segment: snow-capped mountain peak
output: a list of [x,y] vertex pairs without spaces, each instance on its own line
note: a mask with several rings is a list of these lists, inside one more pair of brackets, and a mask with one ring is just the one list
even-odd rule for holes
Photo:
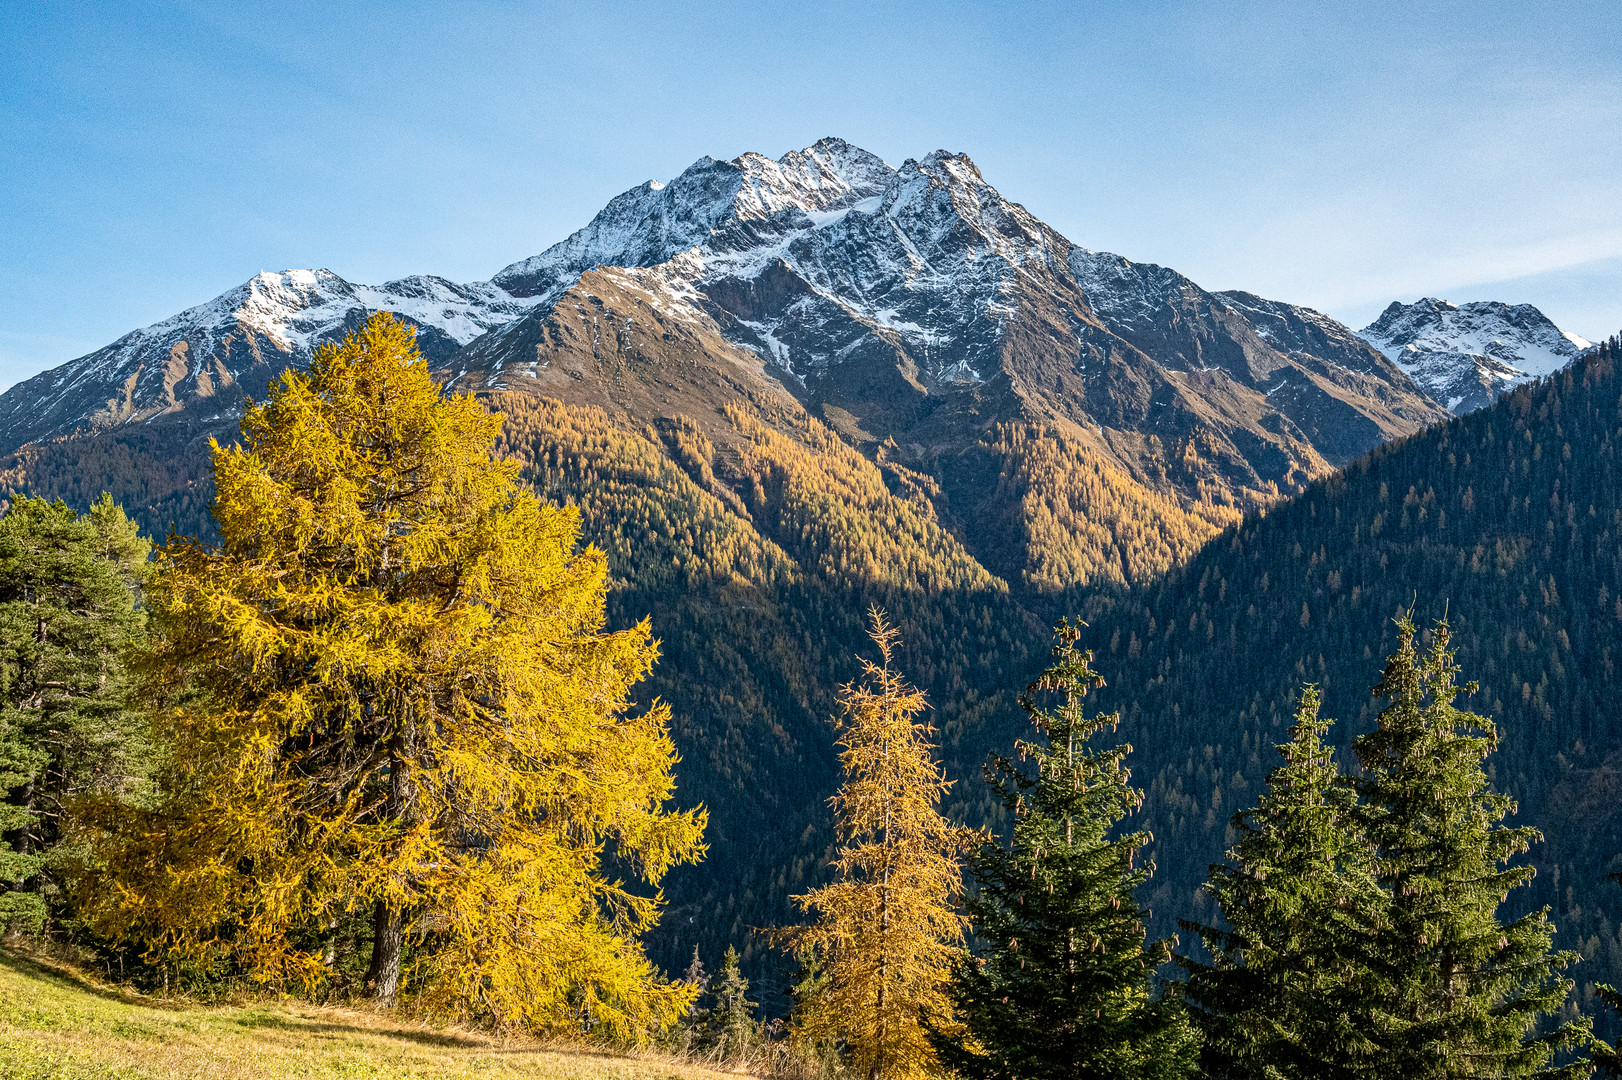
[[[754,353],[797,397],[830,403],[846,419],[929,412],[913,395],[943,400],[997,383],[1071,402],[1088,400],[1107,424],[1244,428],[1241,444],[1260,447],[1292,442],[1285,454],[1305,474],[1362,452],[1385,436],[1435,419],[1441,411],[1368,344],[1319,313],[1242,294],[1211,295],[1175,271],[1079,248],[991,186],[969,156],[941,149],[892,167],[847,143],[828,140],[777,159],[747,153],[729,162],[703,158],[662,188],[646,185],[621,195],[589,225],[558,245],[497,275],[493,282],[516,293],[551,298],[533,314],[471,347],[459,362],[490,388],[530,385],[526,375],[540,376],[543,354],[571,337],[591,341],[596,371],[610,310],[622,337],[634,335],[646,308]],[[1185,395],[1214,395],[1185,415],[1150,421],[1138,411],[1154,400],[1177,412]],[[1283,427],[1256,426],[1255,415],[1272,410],[1290,416]]]
[[699,246],[725,251],[759,246],[760,242],[812,226],[816,216],[843,209],[883,193],[895,172],[877,156],[832,137],[774,160],[752,152],[726,162],[704,156],[666,185],[651,180],[616,197],[588,225],[542,253],[506,267],[491,282],[517,296],[552,294],[569,285],[582,273],[599,265],[637,267],[664,264],[682,251]]
[[[776,157],[701,158],[668,182],[648,181],[616,196],[580,231],[483,282],[463,285],[424,275],[366,287],[322,269],[261,274],[222,296],[13,388],[0,399],[0,430],[12,448],[43,437],[120,429],[173,413],[180,425],[222,430],[248,397],[377,310],[391,310],[414,323],[423,354],[455,371],[454,385],[585,395],[607,377],[611,403],[644,374],[661,401],[687,373],[721,362],[719,379],[700,378],[706,396],[744,372],[794,396],[859,440],[889,438],[912,447],[959,440],[948,416],[1031,416],[1082,426],[1129,471],[1161,472],[1154,456],[1194,446],[1208,481],[1261,499],[1435,417],[1440,411],[1368,344],[1317,313],[1242,294],[1211,294],[1173,270],[1081,249],[991,186],[968,155],[938,150],[893,168],[876,155],[835,138]],[[908,432],[940,415],[939,430]]]
[[491,283],[457,284],[436,276],[412,276],[376,286],[353,284],[327,269],[293,269],[260,274],[211,300],[121,338],[102,349],[14,386],[0,400],[0,424],[7,447],[45,437],[145,420],[180,408],[186,399],[211,400],[222,415],[232,414],[242,393],[257,393],[286,366],[304,364],[319,344],[358,327],[371,311],[390,310],[416,325],[420,349],[432,359],[443,359],[488,330],[517,318],[537,301],[515,297]]
[[882,192],[896,172],[877,156],[836,138],[826,138],[804,150],[788,152],[775,161],[756,153],[746,153],[737,160],[747,179],[745,186],[750,203],[739,203],[739,210],[754,209],[759,217],[794,207],[810,213],[841,209]]
[[1584,338],[1562,331],[1538,309],[1530,304],[1511,305],[1493,300],[1456,305],[1437,297],[1425,297],[1408,305],[1393,301],[1376,321],[1357,333],[1409,374],[1438,401],[1459,415],[1481,407],[1522,383],[1559,371],[1590,345]]

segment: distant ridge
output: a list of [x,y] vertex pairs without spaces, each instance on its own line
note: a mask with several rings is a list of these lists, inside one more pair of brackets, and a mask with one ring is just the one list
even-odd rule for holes
[[1479,409],[1515,387],[1564,367],[1591,345],[1585,339],[1558,329],[1537,307],[1488,301],[1455,305],[1431,296],[1407,305],[1393,301],[1375,322],[1358,332],[1451,411],[1460,415]]

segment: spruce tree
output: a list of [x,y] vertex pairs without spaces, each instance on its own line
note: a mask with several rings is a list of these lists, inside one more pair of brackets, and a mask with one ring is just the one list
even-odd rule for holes
[[[1014,818],[1008,846],[986,842],[970,860],[978,891],[968,903],[974,933],[983,945],[978,955],[961,955],[954,969],[949,995],[961,1032],[937,1023],[932,1037],[943,1062],[963,1077],[1026,1080],[1173,1078],[1188,1075],[1194,1064],[1196,1040],[1178,1001],[1155,998],[1154,969],[1170,957],[1170,942],[1144,940],[1147,915],[1134,893],[1151,876],[1153,865],[1138,856],[1149,838],[1143,831],[1113,835],[1120,821],[1141,804],[1142,794],[1130,786],[1126,745],[1094,746],[1095,737],[1116,728],[1117,714],[1086,716],[1083,697],[1104,682],[1091,668],[1091,653],[1077,648],[1079,628],[1066,622],[1057,628],[1052,664],[1020,699],[1040,734],[1017,745],[1020,756],[1034,767],[1028,772],[1001,758],[988,771],[988,782]],[[1054,708],[1042,706],[1046,694],[1058,695]]]
[[1370,1036],[1366,999],[1373,973],[1357,962],[1357,950],[1375,928],[1382,904],[1360,828],[1355,795],[1322,738],[1334,721],[1319,717],[1319,691],[1311,685],[1303,689],[1289,742],[1277,747],[1284,761],[1272,771],[1256,806],[1236,814],[1232,823],[1239,836],[1225,863],[1213,866],[1207,888],[1217,902],[1224,926],[1183,925],[1201,937],[1212,959],[1207,963],[1186,955],[1177,960],[1190,973],[1185,993],[1202,1034],[1201,1072],[1215,1080],[1260,1080],[1264,1077],[1349,1078],[1380,1075]]
[[702,994],[708,989],[709,977],[701,958],[699,947],[695,944],[690,962],[682,977],[681,981],[699,990],[699,996],[695,997],[686,1015],[690,1019],[703,1012],[701,1005]]
[[721,1062],[735,1062],[745,1058],[757,1040],[757,1027],[753,1012],[759,1004],[748,1000],[748,980],[741,974],[739,954],[734,946],[729,945],[724,955],[721,969],[708,987],[714,1005],[705,1017],[698,1044],[707,1050],[714,1059]]
[[122,798],[139,788],[150,757],[141,715],[131,706],[127,656],[142,639],[146,619],[137,602],[151,546],[105,494],[83,515],[62,503],[15,495],[0,523],[0,837],[0,929],[40,929],[61,887],[61,863],[73,854],[62,846],[76,801],[94,795]]
[[1543,1030],[1565,1001],[1572,984],[1559,973],[1579,956],[1551,950],[1554,931],[1547,908],[1501,924],[1497,911],[1510,892],[1531,880],[1533,868],[1508,864],[1542,837],[1536,828],[1501,824],[1516,806],[1508,795],[1493,791],[1483,764],[1498,742],[1492,720],[1457,709],[1455,698],[1476,691],[1475,684],[1458,684],[1448,623],[1437,622],[1429,648],[1421,651],[1410,612],[1399,620],[1399,641],[1373,694],[1388,701],[1374,729],[1354,742],[1363,772],[1356,785],[1363,802],[1364,829],[1373,847],[1375,873],[1387,899],[1379,930],[1368,938],[1365,962],[1383,976],[1371,995],[1381,1075],[1423,1080],[1485,1076],[1584,1076],[1592,1068],[1583,1054],[1561,1066],[1554,1058],[1559,1048],[1588,1044],[1588,1019]]

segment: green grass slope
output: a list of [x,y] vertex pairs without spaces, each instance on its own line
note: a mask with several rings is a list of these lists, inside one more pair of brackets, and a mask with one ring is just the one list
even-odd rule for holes
[[206,1077],[239,1080],[322,1077],[452,1080],[456,1078],[535,1078],[539,1080],[719,1080],[726,1075],[697,1067],[548,1046],[527,1040],[507,1040],[472,1031],[437,1028],[389,1013],[319,1006],[288,1000],[221,1006],[206,1006],[152,998],[102,985],[73,971],[0,949],[0,1080],[73,1080]]

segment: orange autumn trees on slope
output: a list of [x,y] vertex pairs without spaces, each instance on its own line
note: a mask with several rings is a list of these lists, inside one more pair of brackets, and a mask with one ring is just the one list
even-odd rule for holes
[[263,980],[313,984],[323,980],[322,935],[347,914],[370,913],[373,933],[368,992],[386,1002],[406,988],[453,1013],[541,1030],[582,1023],[632,1038],[683,1013],[694,991],[656,975],[637,938],[655,923],[662,902],[622,884],[603,856],[655,886],[669,867],[702,857],[703,810],[668,811],[676,759],[663,706],[633,712],[627,695],[657,659],[647,624],[605,633],[606,560],[595,547],[577,551],[578,514],[542,503],[518,483],[516,464],[491,457],[502,420],[468,396],[442,395],[404,326],[381,314],[340,345],[321,348],[307,375],[290,372],[242,421],[243,445],[213,449],[219,545],[177,539],[165,548],[151,596],[156,642],[150,664],[158,733],[170,749],[151,810],[108,809],[94,818],[101,861],[88,889],[93,924],[108,937],[143,940],[156,956],[200,965],[228,959]]

